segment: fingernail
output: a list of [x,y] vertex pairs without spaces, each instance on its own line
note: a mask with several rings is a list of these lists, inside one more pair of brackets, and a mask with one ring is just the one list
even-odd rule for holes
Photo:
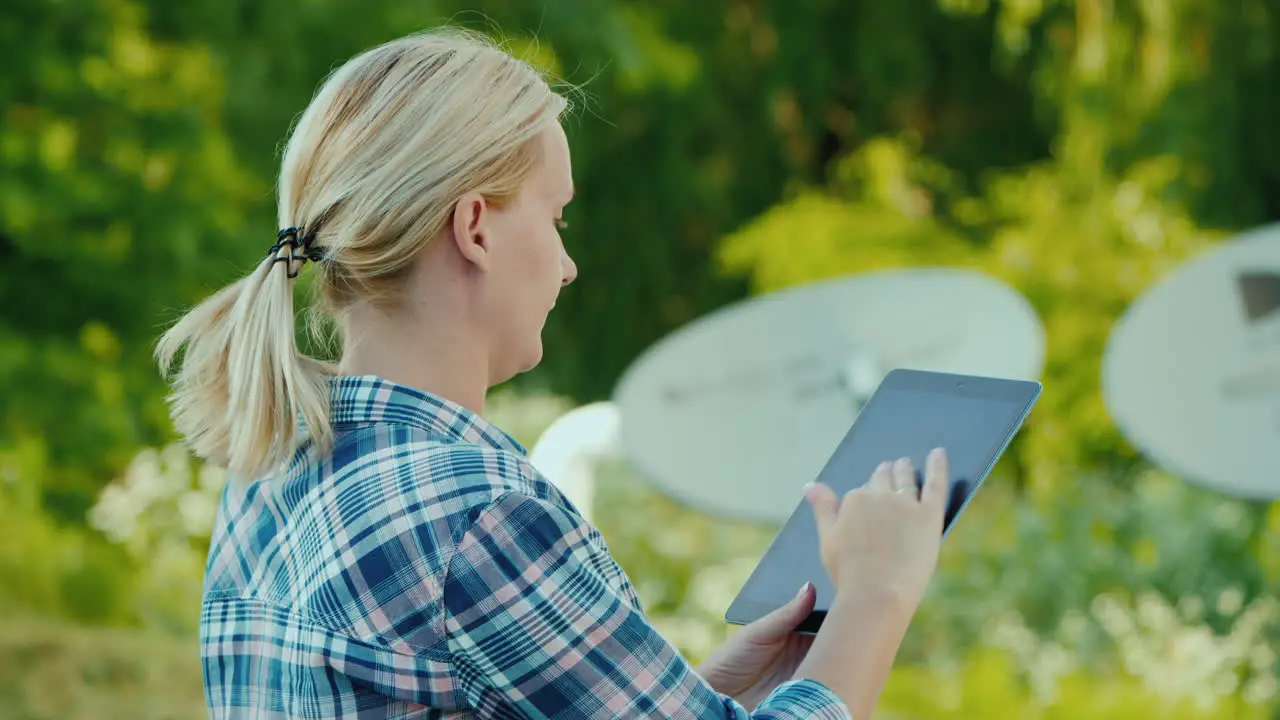
[[811,582],[806,581],[802,586],[797,594],[797,598],[803,597],[807,592],[811,586]]
[[817,490],[818,482],[812,481],[805,484],[802,490],[802,495],[805,501],[811,504],[819,503],[820,496]]
[[898,468],[908,468],[911,464],[911,460],[906,457],[902,457],[896,461]]
[[942,448],[938,447],[930,451],[927,460],[930,464],[934,464],[938,462],[942,459],[944,451]]
[[886,471],[890,469],[892,465],[892,463],[888,461],[883,461],[885,462],[880,463],[877,469],[878,472],[882,472]]

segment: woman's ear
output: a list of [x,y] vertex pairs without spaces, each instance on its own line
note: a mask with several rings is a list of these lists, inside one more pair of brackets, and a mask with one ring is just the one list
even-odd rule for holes
[[452,220],[452,236],[460,255],[468,262],[482,270],[487,270],[489,266],[491,249],[489,233],[489,216],[491,211],[485,198],[480,193],[470,192],[461,197],[455,205]]

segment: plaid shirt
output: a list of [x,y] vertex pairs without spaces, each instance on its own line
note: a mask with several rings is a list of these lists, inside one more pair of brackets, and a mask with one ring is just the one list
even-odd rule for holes
[[221,501],[207,565],[200,629],[206,697],[212,718],[605,718],[632,717],[726,718],[848,718],[846,707],[825,687],[808,679],[782,685],[750,715],[739,703],[712,690],[647,620],[631,582],[610,555],[603,539],[562,494],[530,465],[517,441],[457,404],[372,377],[334,378],[331,417],[337,441],[328,455],[303,447],[282,475],[258,482],[229,484]]

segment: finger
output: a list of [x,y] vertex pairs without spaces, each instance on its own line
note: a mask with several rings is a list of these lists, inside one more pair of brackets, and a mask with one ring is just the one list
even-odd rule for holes
[[816,600],[816,592],[812,583],[806,582],[789,602],[764,616],[747,627],[757,625],[759,633],[773,637],[782,637],[794,631],[797,626],[811,614]]
[[949,465],[945,450],[941,448],[936,448],[927,455],[924,485],[921,494],[922,503],[935,510],[939,514],[943,513],[947,504],[950,488]]
[[869,489],[881,492],[892,492],[893,488],[893,476],[892,463],[886,461],[881,463],[875,470],[866,486]]
[[792,600],[764,616],[748,624],[730,638],[728,642],[733,644],[733,650],[728,650],[729,644],[723,645],[715,652],[730,657],[746,652],[754,653],[754,648],[775,646],[779,643],[791,639],[799,625],[807,619],[812,612],[816,599],[816,591],[811,583],[806,582]]
[[839,506],[839,499],[834,491],[824,483],[814,482],[806,486],[804,492],[804,497],[812,507],[821,543],[825,544],[838,516]]
[[918,497],[918,486],[916,482],[914,465],[910,458],[904,457],[895,462],[892,469],[893,477],[893,488],[895,492],[901,492],[905,494],[910,494],[914,497]]

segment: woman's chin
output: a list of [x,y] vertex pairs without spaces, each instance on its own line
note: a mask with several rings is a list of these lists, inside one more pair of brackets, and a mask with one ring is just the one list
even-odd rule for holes
[[494,379],[494,385],[502,383],[520,374],[533,370],[541,363],[543,355],[543,347],[540,337],[528,346],[517,356],[509,357],[507,362],[501,364],[502,372],[498,373],[498,377]]
[[536,368],[542,361],[544,353],[543,343],[540,334],[532,345],[521,372],[527,372]]

